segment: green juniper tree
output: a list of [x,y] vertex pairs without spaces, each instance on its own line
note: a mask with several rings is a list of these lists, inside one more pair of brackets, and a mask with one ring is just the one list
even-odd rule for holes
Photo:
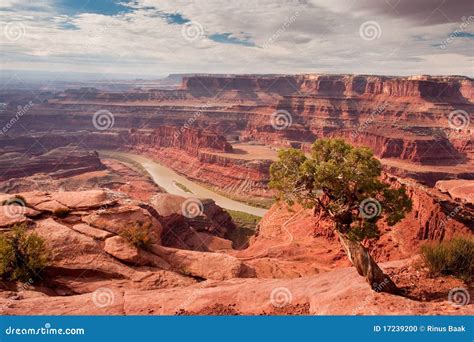
[[372,287],[378,291],[398,293],[398,289],[388,276],[383,273],[361,242],[365,239],[377,238],[380,234],[376,223],[383,218],[390,226],[400,221],[411,208],[412,204],[403,187],[396,189],[380,180],[382,169],[380,162],[374,156],[370,149],[363,147],[354,147],[340,139],[320,139],[313,144],[311,154],[308,158],[302,151],[295,149],[288,149],[279,151],[279,160],[272,164],[270,170],[270,187],[277,190],[277,197],[291,205],[297,202],[307,208],[314,208],[314,213],[321,212],[334,222],[334,229],[350,260],[360,275],[364,276]]

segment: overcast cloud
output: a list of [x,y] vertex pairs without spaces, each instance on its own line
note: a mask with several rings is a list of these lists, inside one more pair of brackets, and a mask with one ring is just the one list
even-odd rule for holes
[[463,0],[339,0],[221,1],[213,0],[175,1],[157,0],[115,1],[111,0],[79,1],[72,7],[65,1],[46,0],[38,1],[2,0],[0,7],[2,69],[79,72],[164,75],[170,73],[202,72],[217,73],[304,73],[315,72],[407,75],[414,74],[456,74],[472,76],[474,72],[474,2]]

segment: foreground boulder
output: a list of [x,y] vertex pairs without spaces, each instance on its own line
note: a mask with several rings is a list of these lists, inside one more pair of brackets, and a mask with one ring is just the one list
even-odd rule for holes
[[34,207],[36,210],[48,212],[50,213],[67,212],[71,209],[68,207],[61,203],[55,200],[51,199],[52,200],[48,200],[35,204]]
[[220,237],[225,237],[231,230],[236,229],[229,214],[215,203],[212,199],[201,198],[197,199],[191,198],[191,199],[176,195],[160,193],[154,196],[151,201],[158,214],[164,218],[173,217],[176,215],[184,217],[186,223],[198,231],[205,232]]
[[148,231],[148,236],[151,243],[161,244],[161,234],[163,229],[160,223],[146,210],[140,207],[131,205],[122,206],[106,209],[100,209],[91,214],[82,217],[82,221],[93,227],[111,232],[115,234],[122,234],[131,228],[139,226]]
[[0,303],[1,313],[10,315],[25,314],[53,315],[66,313],[74,315],[95,314],[118,315],[285,315],[383,315],[389,313],[399,315],[426,315],[436,313],[448,315],[470,315],[474,304],[456,305],[449,301],[448,294],[449,290],[442,290],[441,297],[435,301],[424,302],[385,293],[379,293],[372,291],[363,278],[358,276],[355,268],[349,267],[307,277],[288,279],[231,279],[223,281],[206,281],[195,284],[186,284],[173,288],[145,290],[127,287],[119,287],[109,284],[98,286],[88,293],[79,295],[51,297],[25,290],[18,293],[8,292],[0,292]]
[[219,253],[199,252],[184,250],[180,250],[156,245],[150,246],[150,251],[166,260],[169,264],[179,272],[193,276],[205,279],[223,280],[238,277],[242,271],[243,265],[237,258],[224,254]]
[[209,234],[202,232],[196,232],[186,240],[187,245],[193,250],[202,250],[214,252],[219,251],[228,250],[232,250],[232,241],[225,239]]
[[113,236],[114,234],[107,231],[94,228],[88,225],[83,223],[79,223],[72,226],[71,228],[76,231],[98,240],[104,240],[108,238]]
[[73,191],[55,192],[50,195],[53,199],[74,210],[83,210],[88,209],[103,208],[113,204],[115,202],[114,199],[109,198],[108,194],[103,190],[90,190],[86,191]]
[[124,265],[118,263],[110,256],[105,253],[96,241],[92,238],[77,232],[64,225],[57,222],[50,218],[39,221],[33,230],[44,239],[48,248],[50,261],[49,269],[56,274],[76,274],[91,273],[102,274],[103,277],[128,277],[132,275],[133,271]]
[[153,254],[140,249],[132,245],[121,236],[115,236],[107,239],[104,246],[104,251],[118,259],[124,262],[138,266],[149,265],[160,268],[165,269],[170,269],[170,265],[163,260],[159,257]]
[[[153,208],[160,217],[160,220],[164,227],[162,237],[163,245],[176,248],[203,251],[214,251],[232,248],[232,243],[228,238],[232,231],[236,229],[235,225],[227,212],[215,204],[214,200],[206,199],[186,199],[185,197],[169,194],[158,194],[153,197],[151,201]],[[192,215],[188,215],[187,211],[191,211]]]
[[0,205],[0,228],[6,228],[18,224],[26,223],[31,221],[28,217],[34,217],[39,215],[40,213],[30,208],[25,207],[18,205]]

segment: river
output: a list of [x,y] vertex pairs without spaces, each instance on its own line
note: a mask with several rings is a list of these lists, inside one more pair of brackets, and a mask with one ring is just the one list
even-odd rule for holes
[[[131,153],[108,151],[98,152],[108,158],[115,158],[119,160],[130,160],[142,166],[150,175],[155,183],[164,189],[169,193],[186,197],[209,198],[214,200],[216,204],[223,208],[247,213],[261,217],[269,210],[251,206],[241,202],[236,201],[214,192],[180,175],[173,170],[145,157]],[[180,183],[190,190],[192,193],[187,192],[178,187],[175,183]]]

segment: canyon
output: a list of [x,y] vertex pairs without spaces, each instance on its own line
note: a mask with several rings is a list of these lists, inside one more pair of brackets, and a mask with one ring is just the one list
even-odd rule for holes
[[[2,146],[13,139],[28,139],[16,145],[31,146],[36,138],[50,148],[64,146],[65,142],[86,145],[90,148],[158,150],[149,153],[160,162],[176,164],[174,168],[188,174],[192,163],[192,176],[216,188],[227,186],[228,193],[266,197],[265,184],[268,180],[266,174],[275,149],[282,147],[300,147],[307,151],[315,139],[323,137],[341,137],[353,144],[370,147],[383,162],[389,173],[416,179],[430,186],[443,179],[472,179],[473,167],[471,160],[473,153],[470,116],[473,110],[473,83],[470,78],[458,76],[446,77],[423,76],[395,77],[354,75],[199,75],[183,77],[181,85],[169,89],[157,88],[132,88],[128,91],[114,92],[85,87],[56,92],[38,90],[32,100],[30,92],[9,90],[0,91],[0,100],[6,104],[0,116],[0,124],[9,128],[6,133],[1,131]],[[221,174],[231,164],[236,168],[227,182],[223,182]],[[21,115],[21,125],[9,125],[10,120]],[[249,144],[257,158],[245,158]],[[106,126],[102,127],[93,119],[96,113]],[[36,137],[20,137],[26,131],[30,134],[35,131]],[[231,149],[236,142],[244,148]]]
[[[43,280],[25,286],[3,281],[0,293],[0,306],[4,314],[276,314],[472,314],[472,303],[459,307],[449,302],[448,291],[461,287],[473,294],[472,286],[450,276],[431,277],[418,252],[426,242],[438,242],[460,236],[473,237],[474,227],[474,173],[471,114],[474,108],[473,79],[460,76],[416,76],[406,77],[308,74],[297,75],[174,75],[153,85],[98,89],[89,87],[54,91],[38,89],[33,93],[20,89],[1,89],[0,140],[0,229],[7,231],[15,224],[24,223],[44,239],[53,252]],[[413,210],[393,228],[381,222],[381,238],[364,242],[374,258],[404,291],[404,297],[374,292],[350,265],[326,216],[308,209],[276,202],[268,188],[270,164],[277,159],[279,148],[297,147],[308,153],[314,140],[327,137],[344,139],[354,145],[370,147],[384,167],[384,180],[396,187],[404,184],[413,203]],[[122,153],[137,155],[167,167],[196,184],[235,201],[269,209],[242,245],[242,231],[232,214],[208,198],[196,198],[194,193],[170,194],[148,174],[144,162],[117,158]],[[138,222],[150,227],[151,245],[145,249],[128,245],[121,231]],[[191,199],[198,215],[190,215],[185,209]],[[97,304],[97,297],[105,295],[107,305]],[[56,215],[58,208],[69,213],[64,217]]]

